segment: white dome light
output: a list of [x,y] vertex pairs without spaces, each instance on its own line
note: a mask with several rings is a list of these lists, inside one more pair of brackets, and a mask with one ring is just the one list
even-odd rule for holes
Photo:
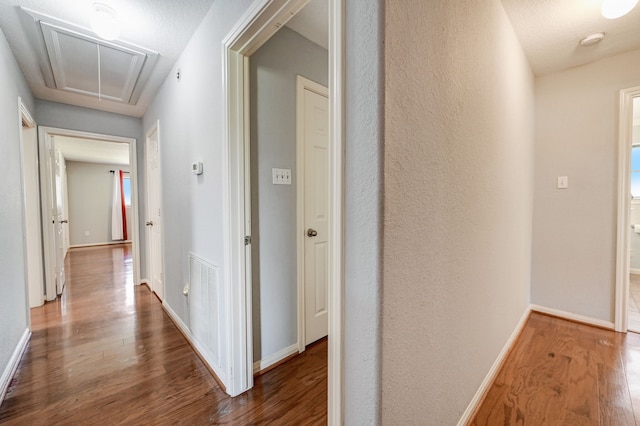
[[115,40],[120,34],[120,27],[115,10],[108,6],[102,3],[93,3],[92,7],[93,9],[93,14],[91,18],[91,26],[94,32],[100,37],[105,40]]
[[632,10],[633,10],[638,3],[639,0],[604,0],[602,4],[601,9],[602,16],[608,19],[616,19],[621,17],[627,14]]

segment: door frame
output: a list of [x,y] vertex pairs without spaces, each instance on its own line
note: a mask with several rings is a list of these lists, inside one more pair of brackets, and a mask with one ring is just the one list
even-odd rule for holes
[[50,219],[51,213],[48,209],[52,202],[51,183],[51,166],[49,149],[52,136],[63,136],[81,138],[89,140],[127,143],[129,147],[129,158],[130,176],[132,184],[132,240],[133,262],[134,284],[140,284],[140,274],[139,235],[137,157],[136,139],[132,138],[109,135],[66,129],[43,126],[38,126],[39,153],[40,157],[41,192],[43,247],[45,268],[44,272],[47,301],[55,300],[57,296],[51,267],[55,254],[51,249],[55,249],[52,245],[55,240],[48,223]]
[[298,352],[301,353],[305,351],[306,347],[306,301],[305,297],[306,293],[305,282],[305,222],[304,218],[305,206],[305,201],[304,180],[305,176],[304,147],[304,134],[303,130],[304,126],[304,90],[308,90],[328,98],[328,88],[318,83],[299,75],[296,77],[296,171],[295,175],[297,179],[296,184],[296,207],[297,219],[296,234],[297,256],[297,302]]
[[633,112],[633,99],[640,96],[640,86],[620,90],[619,105],[618,162],[618,200],[617,223],[616,268],[615,313],[615,330],[619,332],[628,332],[628,308],[630,261],[629,257],[630,239],[630,175],[631,171],[630,164],[630,156],[632,144]]
[[[157,178],[158,192],[158,204],[162,207],[161,155],[160,157],[160,120],[156,120],[145,135],[144,156],[145,186],[145,208],[146,212],[145,222],[151,217],[150,202],[149,203],[150,193],[150,187],[149,183],[152,177],[148,166],[148,143],[151,135],[155,132],[158,146],[158,174]],[[152,282],[153,272],[151,269],[151,233],[145,225],[145,241],[146,245],[147,273],[148,277],[146,279],[150,289],[160,298],[164,300],[165,287],[164,276],[164,262],[160,263],[161,273],[163,278],[161,284],[162,298],[154,291]],[[164,256],[164,242],[163,223],[161,223],[160,240],[160,245],[159,250]]]
[[[245,244],[245,237],[250,236],[249,119],[249,57],[298,11],[305,6],[308,0],[255,0],[244,15],[240,18],[222,42],[224,128],[223,132],[224,250],[224,280],[231,307],[228,318],[229,382],[226,390],[233,397],[253,387],[251,259],[250,246]],[[344,0],[329,0],[329,120],[330,142],[330,178],[329,201],[330,206],[329,287],[328,395],[328,424],[342,424],[342,408],[343,296],[343,151],[344,31],[343,26]]]
[[[31,113],[23,102],[21,97],[18,97],[18,120],[20,144],[20,153],[21,183],[23,194],[22,206],[23,212],[23,228],[24,242],[23,247],[25,263],[24,264],[26,305],[27,323],[28,328],[31,329],[30,300],[31,286],[29,266],[29,257],[27,241],[27,203],[25,171],[24,163],[25,164],[23,123],[29,128],[36,128],[37,133],[37,124]],[[44,301],[45,297],[44,292],[44,284],[42,281],[40,284],[41,289],[40,294],[40,306]],[[40,226],[38,230],[40,239],[42,242],[42,230]]]

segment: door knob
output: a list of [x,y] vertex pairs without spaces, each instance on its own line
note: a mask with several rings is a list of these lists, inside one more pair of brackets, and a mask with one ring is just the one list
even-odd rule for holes
[[309,237],[313,237],[317,236],[317,231],[311,228],[310,227],[307,231],[307,236]]
[[153,226],[153,221],[147,221],[146,224],[146,226]]

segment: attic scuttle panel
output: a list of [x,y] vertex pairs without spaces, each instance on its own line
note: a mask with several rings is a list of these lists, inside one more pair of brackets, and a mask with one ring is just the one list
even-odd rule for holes
[[127,103],[135,104],[140,93],[138,85],[141,80],[141,74],[149,56],[146,52],[110,43],[70,30],[55,25],[40,21],[40,26],[45,43],[46,51],[53,75],[56,89]]

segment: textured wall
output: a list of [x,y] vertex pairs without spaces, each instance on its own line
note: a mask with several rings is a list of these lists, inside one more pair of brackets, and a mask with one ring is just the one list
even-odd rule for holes
[[28,324],[28,306],[25,271],[23,213],[23,189],[21,176],[20,119],[18,109],[18,97],[22,97],[23,102],[32,114],[34,110],[33,99],[25,81],[14,59],[4,36],[0,29],[0,130],[0,168],[4,174],[0,182],[0,194],[2,198],[0,205],[0,284],[0,376],[8,366],[9,360]]
[[[113,241],[111,231],[111,220],[113,193],[113,175],[108,171],[121,169],[128,172],[129,166],[67,161],[67,168],[70,244],[74,245],[104,243]],[[130,231],[130,209],[127,207],[127,226]],[[86,236],[84,231],[89,231],[90,235]]]
[[[532,267],[532,303],[608,321],[614,321],[617,189],[618,114],[619,90],[640,85],[640,49],[569,70],[536,78],[536,127],[534,228]],[[561,175],[569,177],[569,189],[556,190],[556,178]]]
[[[250,58],[251,112],[251,151],[252,225],[253,337],[254,363],[297,343],[297,298],[296,193],[298,180],[296,173],[296,80],[298,74],[327,87],[328,81],[328,51],[284,26]],[[292,169],[292,185],[272,185],[273,167]]]
[[343,363],[344,385],[344,425],[361,425],[380,424],[380,298],[382,271],[381,251],[382,245],[383,116],[384,86],[383,76],[384,0],[350,0],[345,2],[346,35],[345,46],[345,91],[344,244],[345,268],[344,297],[344,354]]
[[382,424],[456,424],[529,304],[533,177],[533,76],[499,0],[431,2],[416,0],[386,3],[385,66],[385,118],[382,340]]

